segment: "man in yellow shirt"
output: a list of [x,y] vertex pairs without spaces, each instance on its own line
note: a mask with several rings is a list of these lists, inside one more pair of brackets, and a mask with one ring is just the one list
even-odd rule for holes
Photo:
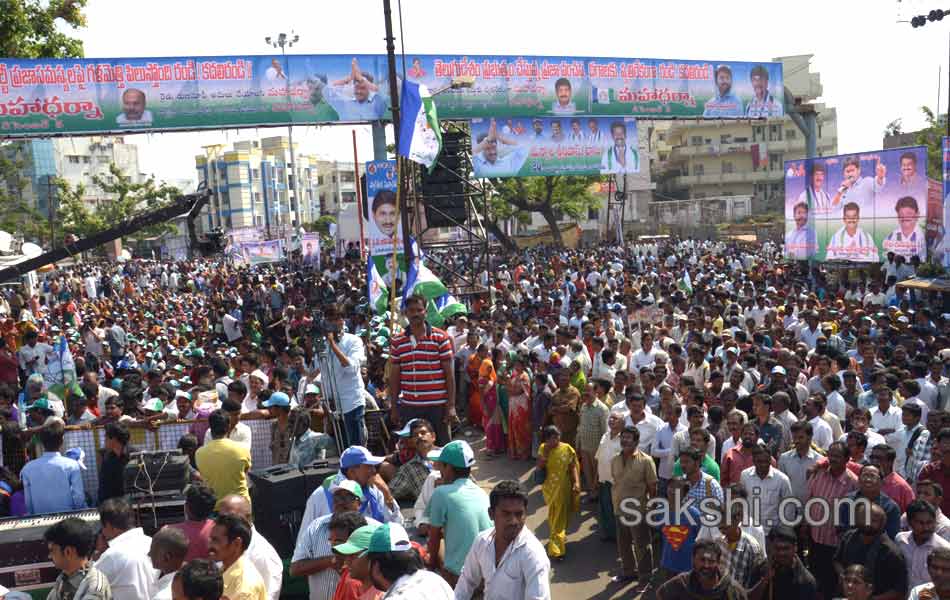
[[213,490],[218,499],[217,508],[223,498],[231,494],[236,494],[246,498],[250,504],[250,498],[246,475],[251,466],[251,456],[248,448],[227,438],[229,422],[226,414],[220,408],[209,415],[209,424],[212,440],[196,451],[196,463],[201,476]]
[[245,559],[244,554],[250,543],[252,534],[250,526],[245,520],[236,515],[219,515],[216,519],[209,538],[209,559],[222,562],[224,587],[222,597],[226,597],[230,600],[267,600],[267,591],[261,576],[252,563]]

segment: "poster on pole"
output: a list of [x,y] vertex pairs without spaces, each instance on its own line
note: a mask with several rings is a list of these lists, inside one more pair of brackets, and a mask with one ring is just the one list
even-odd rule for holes
[[[292,124],[355,123],[392,120],[386,55],[252,55],[77,59],[0,60],[0,137],[261,127]],[[427,85],[435,95],[436,108],[441,119],[564,117],[578,115],[734,119],[775,117],[784,115],[782,67],[781,63],[665,59],[519,56],[455,55],[411,55],[407,79]]]
[[281,240],[268,240],[257,242],[247,242],[241,245],[241,250],[244,264],[252,266],[271,263],[280,261],[284,259],[284,254]]
[[950,137],[944,136],[942,140],[942,203],[940,210],[942,222],[937,237],[935,260],[945,268],[950,268]]
[[320,238],[318,233],[304,233],[301,238],[301,248],[303,263],[316,269],[320,269],[320,262],[321,258],[320,251]]
[[629,117],[536,117],[532,119],[517,118],[499,119],[474,119],[470,120],[474,173],[476,177],[508,177],[531,176],[585,175],[636,173],[640,170],[640,152],[636,118]]
[[881,262],[891,252],[909,259],[916,256],[925,261],[927,257],[926,225],[928,206],[928,184],[926,176],[926,147],[910,147],[785,162],[785,216],[786,222],[785,253],[788,258],[803,260],[858,262]]
[[363,207],[363,217],[366,224],[366,247],[370,256],[391,255],[394,251],[394,235],[396,252],[402,248],[402,233],[400,216],[396,206],[396,195],[397,183],[396,160],[384,160],[382,161],[368,161],[365,165],[367,197]]

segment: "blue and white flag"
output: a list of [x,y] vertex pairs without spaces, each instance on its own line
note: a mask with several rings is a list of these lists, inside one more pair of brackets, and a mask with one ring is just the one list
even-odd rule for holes
[[398,151],[399,155],[426,166],[431,171],[435,164],[442,147],[442,137],[435,105],[427,86],[403,80],[401,98],[400,137]]

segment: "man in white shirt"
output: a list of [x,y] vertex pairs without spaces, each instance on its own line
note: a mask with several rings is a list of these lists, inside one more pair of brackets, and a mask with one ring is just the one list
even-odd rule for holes
[[365,348],[362,340],[354,334],[344,332],[344,321],[342,313],[332,307],[325,314],[325,321],[337,330],[328,332],[326,337],[330,351],[330,359],[329,372],[323,375],[332,377],[332,385],[328,380],[323,387],[324,391],[335,390],[337,398],[331,398],[336,404],[337,409],[342,412],[345,438],[343,446],[364,446],[367,434],[364,418],[365,404],[363,391],[365,387],[361,375],[361,368],[366,362]]
[[620,439],[620,433],[624,427],[625,413],[612,410],[608,417],[608,431],[603,434],[595,456],[597,467],[599,486],[598,494],[599,502],[598,517],[599,535],[602,540],[606,541],[615,539],[615,530],[616,526],[611,493],[613,482],[611,467],[611,460],[621,452]]
[[743,470],[740,476],[740,482],[751,500],[757,498],[761,501],[758,505],[759,515],[752,515],[753,523],[760,524],[767,535],[771,528],[780,523],[779,507],[783,500],[793,495],[789,479],[787,475],[771,466],[772,459],[768,447],[763,444],[756,444],[752,449],[753,466]]
[[655,364],[657,351],[653,344],[653,334],[645,331],[641,336],[641,348],[632,354],[630,361],[629,368],[630,372],[639,373],[641,368],[653,368]]
[[247,499],[239,495],[233,494],[224,497],[217,509],[219,514],[233,514],[245,520],[251,528],[252,537],[244,556],[257,570],[264,582],[268,595],[269,600],[278,600],[282,585],[283,563],[277,552],[264,536],[259,533],[253,525],[251,507]]
[[516,481],[505,480],[498,483],[489,494],[489,515],[494,523],[493,527],[479,534],[475,539],[467,555],[455,589],[455,600],[469,600],[480,586],[484,587],[483,597],[491,599],[518,600],[547,600],[551,599],[550,584],[550,563],[543,545],[525,525],[528,501],[527,496]]
[[152,566],[158,571],[158,576],[150,591],[150,600],[172,600],[172,582],[183,563],[188,550],[189,542],[182,530],[174,527],[165,527],[156,533],[152,539],[149,554]]
[[804,410],[807,418],[812,427],[814,444],[823,451],[826,451],[830,445],[834,440],[831,426],[821,417],[821,410],[824,406],[819,406],[820,402],[814,397],[807,399]]
[[[249,426],[239,421],[241,413],[241,404],[233,398],[230,397],[221,402],[221,410],[228,416],[229,422],[229,428],[226,437],[235,442],[242,444],[250,450],[252,445],[252,433]],[[203,444],[206,444],[212,440],[210,428],[205,433]]]
[[653,444],[658,430],[665,424],[659,417],[645,412],[645,400],[642,394],[636,393],[628,396],[626,400],[626,405],[628,412],[625,421],[625,426],[636,426],[640,433],[639,449],[648,455],[651,454]]
[[157,578],[157,574],[150,561],[151,538],[145,535],[142,527],[133,527],[135,519],[130,503],[123,497],[106,499],[98,508],[103,536],[107,540],[108,547],[94,565],[109,581],[114,600],[151,600],[151,590]]

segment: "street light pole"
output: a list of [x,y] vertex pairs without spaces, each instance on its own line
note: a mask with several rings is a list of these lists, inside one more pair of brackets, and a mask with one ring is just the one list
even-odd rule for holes
[[[289,64],[286,60],[286,48],[291,47],[299,41],[299,35],[294,34],[293,29],[289,37],[286,33],[279,33],[275,41],[269,36],[265,38],[265,42],[275,48],[280,47],[282,55],[282,63],[286,65],[288,73],[283,74],[285,81],[285,91],[290,111],[290,120],[288,124],[288,138],[290,149],[290,166],[291,188],[298,207],[298,223],[300,218],[300,200],[298,192],[298,178],[296,174],[297,168],[292,134],[293,112],[293,104],[291,95],[289,74]],[[277,227],[281,230],[281,219],[280,215],[281,203],[278,195],[275,199]],[[288,214],[290,211],[290,202],[288,197]]]

